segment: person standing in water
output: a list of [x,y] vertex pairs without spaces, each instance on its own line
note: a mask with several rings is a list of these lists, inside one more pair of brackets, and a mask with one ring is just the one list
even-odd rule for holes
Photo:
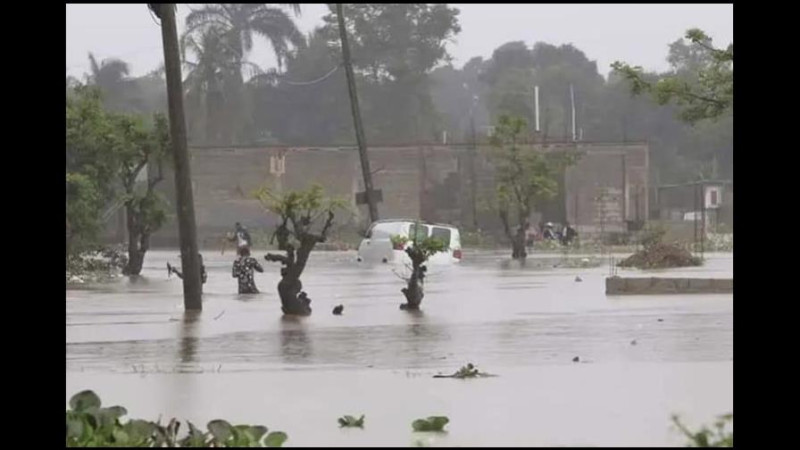
[[250,235],[246,228],[242,226],[239,222],[236,222],[235,227],[235,232],[227,238],[233,242],[237,242],[237,252],[244,248],[249,249],[252,243]]
[[254,281],[254,270],[263,273],[263,267],[258,263],[256,259],[251,257],[249,248],[245,246],[239,249],[239,258],[233,263],[232,276],[238,279],[238,290],[239,294],[252,294],[259,293]]
[[[198,253],[198,259],[200,264],[201,270],[201,280],[202,284],[205,284],[207,280],[207,274],[206,269],[204,265],[202,255]],[[172,266],[169,262],[167,262],[168,278],[173,273],[181,279],[183,279],[183,275],[181,271]]]

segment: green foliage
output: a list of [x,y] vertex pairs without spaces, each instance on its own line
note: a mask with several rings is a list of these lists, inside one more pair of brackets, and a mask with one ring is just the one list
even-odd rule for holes
[[472,363],[468,363],[467,365],[463,366],[458,370],[454,373],[450,375],[435,375],[434,378],[452,378],[463,379],[485,377],[492,377],[496,375],[494,375],[479,371]]
[[681,41],[672,44],[670,61],[677,70],[654,83],[644,79],[642,67],[634,67],[618,61],[612,64],[612,68],[630,82],[632,93],[637,94],[650,91],[659,104],[663,105],[673,101],[681,107],[680,118],[688,123],[695,123],[704,119],[716,119],[733,108],[733,43],[724,49],[714,48],[709,37],[700,29],[689,29],[684,37],[691,42],[689,48]]
[[412,427],[415,432],[443,432],[443,429],[446,424],[449,423],[449,418],[445,416],[431,416],[425,419],[418,419],[412,422]]
[[703,426],[699,431],[695,432],[691,431],[679,420],[678,416],[674,415],[672,417],[673,422],[680,432],[684,434],[688,439],[687,447],[733,447],[733,414],[729,413],[718,417],[714,424],[713,429],[709,429],[707,426]]
[[354,416],[346,415],[337,419],[340,427],[356,427],[363,428],[365,416],[361,415],[357,420]]
[[[396,81],[425,74],[442,61],[448,61],[450,57],[445,46],[461,29],[458,23],[459,10],[444,4],[343,4],[343,10],[346,20],[347,31],[355,68],[369,74],[377,81],[389,79]],[[330,11],[323,19],[325,23],[323,29],[332,48],[340,45],[337,19],[335,6],[330,4]]]
[[67,97],[66,114],[67,254],[73,255],[91,248],[96,242],[98,233],[101,228],[105,211],[117,201],[131,207],[131,212],[136,215],[137,230],[128,230],[133,233],[152,232],[159,228],[166,220],[165,201],[154,193],[153,188],[160,179],[160,170],[158,177],[149,181],[145,192],[136,189],[136,177],[149,164],[160,164],[169,153],[170,145],[168,121],[162,114],[156,114],[150,124],[141,116],[106,112],[103,108],[100,91],[95,88],[79,86]]
[[442,239],[431,237],[426,237],[419,241],[419,236],[412,240],[405,236],[399,235],[393,235],[389,237],[393,245],[393,246],[400,245],[404,246],[409,243],[413,244],[407,248],[406,251],[410,251],[415,254],[419,253],[424,263],[431,256],[437,253],[446,251],[447,247]]
[[557,178],[567,165],[575,161],[575,156],[564,154],[549,154],[526,145],[526,122],[521,117],[501,116],[491,141],[494,148],[493,159],[495,166],[495,177],[498,211],[508,233],[510,233],[510,214],[515,214],[518,226],[522,226],[529,216],[536,203],[550,199],[557,194],[558,186]]
[[66,177],[66,238],[68,255],[76,254],[86,250],[94,243],[100,229],[99,213],[104,205],[97,185],[87,175],[67,172]]
[[[438,135],[441,121],[431,98],[428,75],[434,67],[451,59],[445,46],[460,30],[457,18],[459,11],[445,4],[342,4],[355,73],[367,83],[360,92],[364,106],[364,116],[369,118],[366,132],[369,142],[406,142],[410,139],[429,139]],[[330,12],[323,19],[325,23],[321,30],[329,48],[334,49],[335,59],[340,62],[340,36],[335,5],[329,4]]]
[[[227,144],[252,140],[253,132],[250,128],[252,106],[244,81],[244,73],[251,75],[262,75],[264,70],[246,59],[252,49],[255,35],[263,38],[271,44],[281,69],[291,50],[304,47],[305,40],[288,13],[282,8],[288,6],[295,15],[300,13],[300,4],[273,5],[269,4],[206,4],[188,14],[186,18],[186,34],[182,39],[185,63],[189,66],[187,85],[193,136],[196,140],[207,143],[220,143]],[[195,61],[186,60],[187,51],[194,56]]]
[[347,204],[345,200],[334,197],[325,197],[323,187],[318,184],[313,184],[309,189],[298,191],[290,191],[283,193],[276,192],[265,186],[263,186],[253,192],[253,196],[260,202],[265,209],[281,217],[295,215],[301,215],[305,217],[316,217],[327,211],[346,208]]
[[179,422],[173,419],[164,427],[158,422],[133,419],[125,423],[119,419],[127,414],[127,410],[119,406],[102,408],[100,399],[93,391],[87,390],[75,394],[70,400],[70,409],[66,413],[66,447],[255,447],[280,447],[288,439],[284,432],[272,432],[267,434],[268,428],[261,426],[238,425],[234,426],[223,420],[213,420],[207,424],[208,431],[204,432],[196,428],[192,423],[188,422],[188,433],[184,438],[178,439]]
[[474,378],[478,376],[479,372],[477,368],[472,363],[468,363],[466,366],[462,366],[454,375],[455,378]]

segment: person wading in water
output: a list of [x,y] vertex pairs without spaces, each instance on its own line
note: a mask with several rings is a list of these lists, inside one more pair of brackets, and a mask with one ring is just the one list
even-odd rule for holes
[[249,248],[243,247],[239,249],[239,258],[233,263],[232,276],[238,279],[238,290],[239,294],[254,294],[259,293],[254,281],[254,270],[263,273],[263,267],[258,263],[256,259],[251,257]]

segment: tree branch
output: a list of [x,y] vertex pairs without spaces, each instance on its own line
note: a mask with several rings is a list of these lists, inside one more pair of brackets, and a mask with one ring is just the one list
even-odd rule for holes
[[285,265],[289,265],[294,261],[288,257],[289,256],[284,255],[269,253],[265,255],[265,259],[268,261],[273,262],[280,262]]

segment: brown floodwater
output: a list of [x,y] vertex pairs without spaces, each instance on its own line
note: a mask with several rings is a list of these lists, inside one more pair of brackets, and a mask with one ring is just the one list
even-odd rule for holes
[[[67,398],[82,389],[94,389],[106,403],[124,405],[132,418],[178,417],[201,425],[214,418],[263,425],[290,434],[286,446],[318,445],[355,446],[467,445],[591,445],[680,445],[684,439],[671,427],[670,414],[679,413],[692,425],[709,422],[717,415],[733,410],[733,295],[606,296],[603,290],[608,264],[592,268],[557,268],[562,256],[533,255],[524,267],[508,262],[504,252],[465,252],[462,265],[430,267],[422,313],[413,314],[398,310],[403,284],[390,266],[357,264],[354,252],[314,252],[302,280],[315,308],[311,317],[283,319],[275,288],[279,266],[264,262],[265,273],[255,275],[262,295],[238,295],[230,272],[233,254],[204,253],[208,274],[202,314],[183,313],[181,280],[167,277],[166,261],[179,266],[178,251],[148,252],[142,276],[101,285],[85,285],[67,290]],[[732,277],[732,254],[715,254],[702,267],[652,272],[619,269],[619,275]],[[435,373],[453,372],[469,361],[498,377],[472,380],[432,379]],[[412,433],[411,421],[431,415],[448,415],[447,434]],[[366,415],[365,429],[339,429],[335,419],[343,415]],[[333,306],[344,304],[343,316],[331,315]]]

